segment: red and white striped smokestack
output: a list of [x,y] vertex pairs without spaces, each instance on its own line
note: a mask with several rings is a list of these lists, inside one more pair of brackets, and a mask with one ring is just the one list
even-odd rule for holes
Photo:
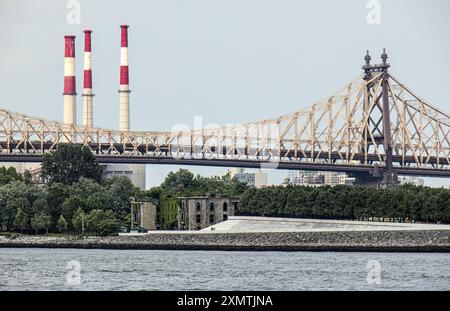
[[93,127],[93,102],[92,81],[92,71],[91,40],[91,36],[92,30],[84,30],[85,35],[84,58],[84,73],[83,98],[83,126],[88,127]]
[[130,131],[130,118],[129,95],[130,91],[129,87],[128,64],[128,25],[121,25],[121,47],[120,70],[120,77],[119,100],[120,104],[119,111],[119,127],[120,131]]
[[64,71],[64,112],[63,121],[65,124],[74,125],[76,124],[76,94],[75,61],[75,36],[69,35],[64,36],[65,40],[65,48]]

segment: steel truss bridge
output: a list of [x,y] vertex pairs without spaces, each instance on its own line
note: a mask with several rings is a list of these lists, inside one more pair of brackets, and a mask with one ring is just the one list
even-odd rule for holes
[[271,119],[217,128],[205,128],[186,131],[133,131],[125,132],[100,128],[90,128],[37,118],[0,108],[0,162],[40,162],[44,154],[54,151],[60,143],[77,143],[87,147],[94,153],[99,161],[105,163],[146,163],[288,169],[297,170],[340,171],[382,179],[389,183],[395,174],[450,177],[450,116],[422,99],[396,78],[388,70],[387,55],[383,51],[381,64],[370,65],[371,58],[368,53],[365,58],[364,73],[333,95],[306,108]]

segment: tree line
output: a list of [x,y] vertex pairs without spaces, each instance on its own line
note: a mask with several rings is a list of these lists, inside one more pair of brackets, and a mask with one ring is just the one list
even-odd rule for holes
[[118,226],[125,226],[129,224],[130,204],[130,197],[139,191],[133,186],[128,178],[120,176],[98,182],[83,177],[72,184],[67,184],[56,182],[41,186],[25,182],[19,179],[8,182],[0,185],[0,221],[3,231],[17,231],[28,233],[32,231],[36,233],[51,232],[75,232],[80,233],[84,227],[84,231],[102,235],[109,234],[116,231]]
[[77,145],[67,144],[62,144],[55,153],[45,155],[42,165],[42,177],[48,182],[42,185],[31,183],[31,174],[27,171],[23,174],[18,174],[14,168],[0,168],[0,223],[2,231],[18,231],[24,233],[64,232],[81,233],[83,229],[87,233],[105,235],[117,232],[117,227],[129,225],[130,215],[130,197],[142,195],[141,191],[133,185],[129,179],[122,176],[102,180],[102,168],[88,149]]
[[[32,182],[31,174],[27,171],[19,175],[14,168],[0,168],[0,231],[15,231],[25,233],[90,233],[98,235],[107,235],[116,233],[119,226],[130,227],[131,208],[130,203],[132,198],[138,201],[155,200],[167,202],[175,200],[180,196],[199,195],[239,195],[248,187],[244,184],[240,183],[228,175],[220,177],[208,177],[196,176],[186,169],[181,169],[176,172],[170,172],[160,186],[143,191],[133,185],[127,177],[121,176],[106,179],[102,178],[103,168],[89,149],[75,144],[60,144],[55,152],[45,155],[41,168],[41,176],[46,182],[42,185],[37,185]],[[173,221],[173,207],[169,212],[163,213],[163,217]]]
[[373,218],[386,218],[399,221],[409,221],[450,223],[450,189],[408,185],[404,185],[391,188],[380,189],[358,186],[344,186],[340,185],[333,187],[328,186],[320,187],[296,186],[290,185],[285,187],[281,186],[275,186],[259,189],[252,188],[247,190],[242,194],[238,212],[243,215],[255,215],[289,217],[320,218],[330,219],[359,220]]
[[169,173],[161,185],[149,190],[152,192],[157,192],[162,193],[167,196],[177,197],[184,196],[198,196],[202,195],[213,196],[221,196],[225,197],[241,195],[245,190],[249,188],[245,183],[240,182],[228,173],[221,176],[216,176],[206,177],[199,175],[195,175],[190,171],[186,169],[179,169],[178,171]]

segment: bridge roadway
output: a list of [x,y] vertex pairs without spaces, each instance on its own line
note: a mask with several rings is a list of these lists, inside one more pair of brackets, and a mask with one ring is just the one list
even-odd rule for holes
[[[290,170],[303,170],[344,172],[357,175],[376,176],[386,171],[385,167],[374,164],[370,165],[364,164],[345,164],[341,163],[337,164],[333,163],[342,160],[342,154],[335,153],[331,154],[332,163],[305,161],[299,161],[303,159],[309,159],[310,153],[306,152],[302,152],[294,158],[286,156],[283,160],[279,161],[261,160],[256,158],[250,159],[210,158],[205,158],[200,156],[188,157],[185,156],[181,157],[167,156],[168,150],[165,151],[166,155],[153,155],[142,153],[131,155],[99,153],[95,151],[95,156],[99,163],[124,164],[160,164],[177,165],[200,166],[230,167],[247,168],[260,168]],[[406,157],[394,156],[394,168],[398,175],[422,176],[433,177],[450,177],[450,169],[438,169],[431,167],[420,167],[414,166],[414,157],[410,156]],[[12,153],[0,153],[0,162],[42,162],[43,158],[43,153],[10,152]],[[321,153],[316,152],[314,156],[321,161],[330,160],[328,153]],[[437,159],[434,157],[430,157],[428,163],[435,166],[436,161],[444,162],[444,159]],[[363,154],[355,154],[352,160],[362,160]],[[400,166],[401,161],[411,164],[413,166]],[[293,151],[283,153],[286,155],[293,153]],[[375,161],[377,158],[369,159]]]

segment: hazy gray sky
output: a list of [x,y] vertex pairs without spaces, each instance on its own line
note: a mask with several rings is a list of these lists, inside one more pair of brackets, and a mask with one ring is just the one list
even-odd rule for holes
[[[370,49],[373,59],[378,59],[384,46],[387,50],[392,73],[419,95],[445,111],[450,112],[450,22],[448,17],[450,2],[445,0],[423,1],[381,1],[381,24],[367,24],[366,17],[369,11],[366,0],[325,1],[271,0],[161,0],[157,1],[81,0],[81,24],[68,24],[66,17],[69,11],[66,0],[0,0],[0,87],[0,106],[11,110],[62,121],[63,103],[63,76],[64,34],[77,35],[77,93],[82,94],[82,73],[83,29],[90,27],[93,31],[94,126],[118,129],[119,39],[119,24],[129,24],[129,50],[131,101],[131,127],[135,130],[170,130],[177,122],[192,125],[194,116],[202,116],[204,124],[215,123],[219,124],[236,123],[272,117],[296,110],[329,95],[360,74],[365,50]],[[159,183],[167,172],[175,167],[148,166],[148,185]],[[222,173],[226,169],[190,167],[193,171],[204,174]],[[279,182],[286,172],[270,172],[270,182]],[[81,96],[78,96],[78,119],[81,123]],[[433,180],[433,185],[439,185],[443,180]]]

